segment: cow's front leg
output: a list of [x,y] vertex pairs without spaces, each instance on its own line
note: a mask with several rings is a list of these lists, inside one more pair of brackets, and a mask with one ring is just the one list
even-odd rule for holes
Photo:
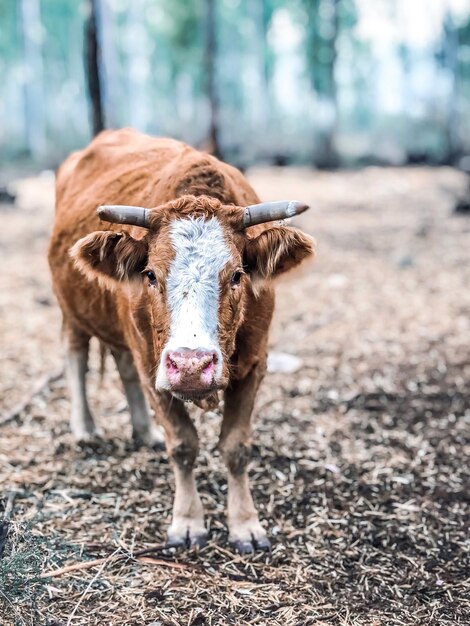
[[172,521],[168,531],[168,545],[173,546],[203,546],[207,540],[207,531],[204,524],[204,515],[202,503],[198,493],[193,470],[198,452],[198,438],[196,429],[182,402],[165,393],[160,395],[158,402],[160,421],[165,431],[166,446],[173,467],[175,479],[175,491]]
[[256,365],[243,380],[234,382],[227,390],[225,394],[225,406],[220,438],[219,446],[228,470],[228,494],[227,517],[229,529],[229,540],[240,553],[251,553],[257,548],[264,550],[269,549],[270,543],[265,530],[261,524],[250,491],[248,473],[248,465],[251,453],[251,415],[257,390],[264,373],[264,365]]

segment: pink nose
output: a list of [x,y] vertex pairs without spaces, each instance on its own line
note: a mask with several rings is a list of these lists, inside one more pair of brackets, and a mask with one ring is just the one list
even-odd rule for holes
[[181,348],[174,351],[170,351],[166,356],[166,363],[167,377],[171,387],[173,390],[188,391],[202,391],[211,387],[214,383],[215,368],[217,361],[217,356],[214,351],[200,350],[196,350],[185,348]]

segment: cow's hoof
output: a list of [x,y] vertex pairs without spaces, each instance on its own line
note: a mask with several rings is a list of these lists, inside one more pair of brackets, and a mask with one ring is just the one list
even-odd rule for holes
[[182,517],[174,517],[172,522],[168,530],[168,535],[167,546],[178,548],[201,548],[205,546],[207,542],[208,534],[204,524],[203,518]]
[[98,444],[103,441],[104,437],[102,430],[98,428],[92,428],[94,429],[80,430],[73,430],[73,436],[77,445],[81,447],[89,445]]
[[232,541],[231,544],[234,550],[240,554],[251,554],[257,551],[270,551],[271,547],[271,541],[266,537],[262,537],[256,540],[254,537],[250,540],[242,540]]
[[208,541],[208,536],[207,534],[203,534],[195,537],[189,537],[188,539],[189,543],[189,547],[194,547],[200,549],[206,546]]
[[255,544],[257,549],[261,551],[270,551],[271,549],[271,543],[268,537],[263,537],[255,541]]
[[196,535],[191,535],[189,530],[185,536],[168,534],[168,538],[166,543],[166,547],[170,548],[185,549],[195,548],[200,549],[204,547],[207,543],[208,537],[207,533]]
[[231,542],[231,544],[234,550],[240,554],[249,554],[254,553],[255,549],[255,547],[252,541],[246,541],[236,540],[238,541]]
[[239,521],[233,518],[229,519],[229,539],[230,543],[235,550],[242,554],[248,554],[257,551],[267,551],[271,549],[271,544],[262,525],[259,520],[257,515],[253,515],[252,517]]

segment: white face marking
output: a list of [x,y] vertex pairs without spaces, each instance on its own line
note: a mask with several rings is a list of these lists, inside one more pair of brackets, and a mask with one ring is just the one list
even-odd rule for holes
[[217,218],[213,217],[206,221],[202,218],[177,219],[172,223],[170,236],[175,252],[175,256],[170,266],[167,282],[167,295],[170,314],[170,337],[163,351],[156,382],[157,388],[167,388],[164,361],[167,351],[183,348],[213,350],[219,355],[215,375],[221,374],[222,362],[218,338],[219,273],[231,258],[230,250],[225,240],[223,230]]

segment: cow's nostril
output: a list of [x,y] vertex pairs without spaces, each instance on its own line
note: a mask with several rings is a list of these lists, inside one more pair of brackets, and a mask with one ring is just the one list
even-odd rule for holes
[[179,370],[177,363],[169,356],[167,358],[167,367],[170,372],[177,373]]
[[214,368],[215,362],[215,358],[213,357],[211,357],[204,366],[202,371],[205,373],[211,372]]

